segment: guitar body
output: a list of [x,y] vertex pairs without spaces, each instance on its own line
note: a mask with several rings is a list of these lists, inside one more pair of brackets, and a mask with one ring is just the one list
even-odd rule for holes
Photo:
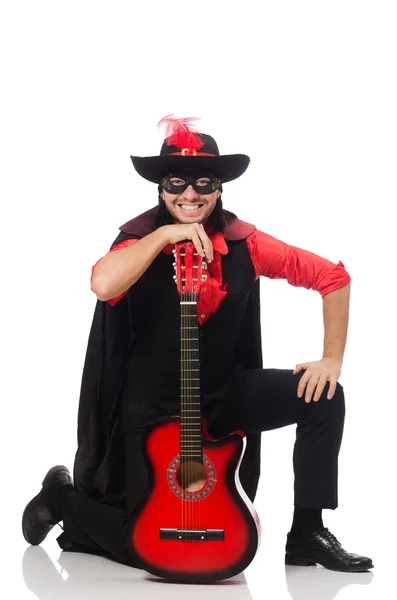
[[144,445],[145,456],[151,473],[149,489],[133,516],[129,529],[129,546],[134,557],[149,573],[175,581],[195,583],[215,582],[235,575],[241,572],[250,564],[258,548],[260,536],[260,526],[258,517],[252,504],[246,495],[239,481],[238,470],[244,453],[246,440],[239,432],[213,441],[206,432],[204,419],[202,440],[203,456],[201,467],[205,473],[205,480],[201,479],[200,489],[191,492],[180,481],[180,440],[181,422],[179,417],[172,417],[170,421],[154,427],[147,435]]

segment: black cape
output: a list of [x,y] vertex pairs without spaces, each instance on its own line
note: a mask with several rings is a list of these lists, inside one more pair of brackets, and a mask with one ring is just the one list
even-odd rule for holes
[[[120,401],[134,344],[134,334],[129,317],[130,291],[112,307],[108,302],[97,301],[90,331],[82,377],[78,413],[78,445],[74,466],[74,483],[76,489],[100,501],[125,507],[125,467],[121,405]],[[242,364],[244,369],[262,368],[262,355],[260,317],[259,279],[252,289],[241,329],[236,358]],[[120,232],[110,248],[126,239],[143,237],[155,229],[156,206],[121,226]],[[257,481],[245,483],[242,474],[244,463],[256,463],[259,478],[260,433],[247,436],[247,448],[240,471],[240,479],[252,502],[256,493]],[[235,218],[233,214],[224,210],[226,225],[223,233],[226,241],[244,239],[255,230],[255,226]]]

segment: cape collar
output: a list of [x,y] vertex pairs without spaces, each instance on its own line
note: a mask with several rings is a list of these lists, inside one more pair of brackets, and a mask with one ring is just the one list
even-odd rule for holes
[[[217,232],[213,234],[208,230],[212,242],[216,251],[222,254],[227,254],[228,249],[226,241],[236,241],[245,239],[255,231],[255,225],[248,223],[237,218],[231,213],[223,209],[226,222],[226,226],[223,233]],[[143,237],[153,231],[158,207],[158,205],[125,223],[119,227],[120,231],[140,237]]]

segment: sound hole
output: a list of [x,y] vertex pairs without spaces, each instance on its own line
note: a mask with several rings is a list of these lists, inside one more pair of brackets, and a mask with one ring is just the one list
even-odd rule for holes
[[179,468],[176,474],[176,478],[180,486],[185,490],[191,492],[195,492],[201,490],[205,486],[207,477],[206,469],[204,467],[201,463],[193,461],[189,461],[183,463]]

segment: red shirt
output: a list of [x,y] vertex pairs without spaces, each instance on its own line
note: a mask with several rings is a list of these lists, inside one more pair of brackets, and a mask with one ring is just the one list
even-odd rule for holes
[[[246,240],[248,248],[256,273],[256,278],[263,276],[273,279],[286,279],[290,285],[316,290],[323,296],[348,284],[352,280],[340,260],[337,264],[310,252],[288,244],[256,229]],[[221,231],[209,236],[213,245],[214,253],[214,259],[210,264],[212,275],[201,286],[198,297],[197,310],[198,320],[201,325],[217,312],[227,295],[226,285],[222,277],[222,269],[221,254],[228,254],[228,248]],[[128,239],[118,244],[110,250],[112,252],[138,242],[138,239]],[[128,293],[127,289],[123,294],[107,301],[113,306]],[[169,245],[164,248],[164,253],[172,253],[173,246]],[[95,267],[99,261],[92,268],[91,280]]]

